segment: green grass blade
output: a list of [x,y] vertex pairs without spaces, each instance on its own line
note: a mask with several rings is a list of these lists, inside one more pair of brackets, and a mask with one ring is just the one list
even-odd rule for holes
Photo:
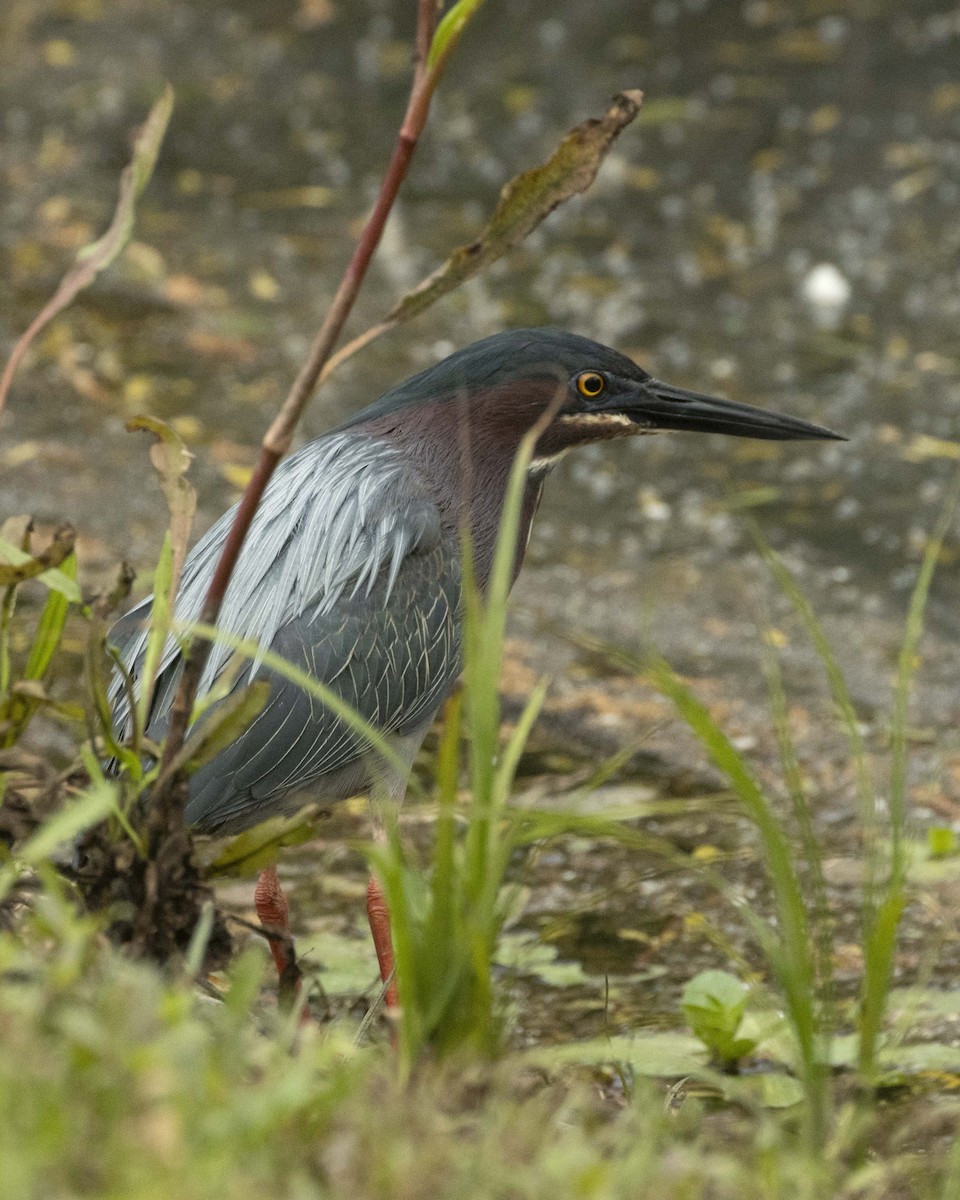
[[959,472],[955,477],[924,553],[910,600],[904,635],[899,656],[893,706],[889,811],[890,860],[882,897],[865,931],[864,944],[864,970],[860,997],[858,1067],[865,1082],[872,1083],[875,1075],[879,1042],[892,980],[902,914],[906,904],[906,864],[904,850],[904,836],[907,817],[907,786],[909,701],[924,624],[924,615],[936,567],[960,502],[960,476]]
[[936,567],[942,552],[945,539],[953,523],[960,501],[960,472],[955,478],[926,548],[911,596],[903,641],[899,655],[892,726],[892,746],[890,810],[894,874],[901,875],[903,871],[902,837],[906,817],[907,797],[907,744],[909,699],[917,662],[917,653],[924,626],[924,616]]
[[170,592],[173,580],[173,545],[169,529],[165,534],[153,578],[153,599],[151,607],[149,630],[137,702],[137,721],[139,729],[146,729],[152,704],[157,672],[170,631],[172,618],[171,596]]
[[498,753],[500,723],[499,680],[506,623],[507,598],[518,566],[518,533],[527,481],[527,469],[541,429],[539,423],[521,441],[509,478],[489,580],[482,601],[475,586],[467,593],[465,687],[470,740],[471,777],[476,811],[471,821],[466,844],[468,894],[477,899],[486,887],[494,827],[493,807],[496,803],[495,764]]
[[462,702],[462,696],[458,691],[447,702],[444,727],[437,763],[437,784],[439,806],[434,845],[434,858],[431,882],[432,904],[429,921],[429,940],[436,946],[448,945],[457,935],[456,902],[461,881],[456,871],[455,812],[458,784]]
[[905,895],[902,885],[891,880],[887,894],[878,907],[872,924],[864,943],[864,978],[860,1003],[858,1026],[858,1068],[863,1079],[871,1083],[875,1074],[877,1052],[891,983],[901,918],[905,905]]
[[[63,592],[51,589],[43,608],[28,655],[24,670],[24,679],[39,680],[43,678],[59,646],[69,609],[69,602]],[[69,578],[76,580],[77,563],[75,554],[71,553],[61,565],[61,571]]]
[[549,684],[547,680],[542,680],[535,685],[526,702],[520,716],[502,753],[495,775],[496,797],[496,806],[498,810],[508,802],[519,763],[535,723],[543,707]]
[[874,786],[868,767],[866,750],[852,698],[833,648],[808,599],[786,566],[763,538],[756,525],[751,524],[750,528],[759,551],[779,588],[788,599],[804,626],[824,669],[829,688],[850,746],[865,846],[863,900],[863,932],[866,937],[877,904],[878,848],[881,841]]
[[102,626],[98,620],[91,624],[85,647],[85,661],[88,697],[88,719],[93,740],[97,734],[102,738],[108,755],[119,762],[130,779],[138,782],[142,781],[143,772],[138,753],[122,744],[116,739],[113,722],[113,713],[109,699],[104,653],[105,637]]
[[771,643],[764,641],[763,660],[783,773],[813,893],[813,901],[810,911],[818,988],[818,999],[822,1005],[821,1027],[826,1032],[835,1025],[833,989],[833,948],[827,889],[823,868],[823,857],[814,826],[812,812],[803,785],[803,778],[794,743],[789,718],[787,698],[777,656]]

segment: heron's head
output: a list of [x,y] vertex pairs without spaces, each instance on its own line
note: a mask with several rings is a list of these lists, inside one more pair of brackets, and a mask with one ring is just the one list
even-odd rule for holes
[[[435,415],[457,412],[474,432],[509,446],[538,422],[542,425],[534,460],[541,467],[549,465],[571,448],[598,441],[670,430],[719,433],[765,440],[842,439],[841,435],[802,419],[680,388],[657,380],[623,354],[587,338],[551,329],[519,329],[490,336],[469,346],[397,386],[348,423],[387,424],[398,430],[426,405]],[[438,430],[447,424],[438,420]]]

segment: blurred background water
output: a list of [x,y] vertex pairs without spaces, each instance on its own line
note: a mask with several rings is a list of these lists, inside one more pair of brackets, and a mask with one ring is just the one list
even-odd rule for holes
[[[517,595],[516,629],[561,664],[566,629],[637,647],[648,633],[685,669],[729,673],[749,691],[756,676],[757,598],[770,594],[739,510],[748,509],[798,574],[833,633],[866,711],[886,684],[911,582],[958,455],[960,376],[960,10],[951,2],[879,0],[659,0],[655,3],[488,1],[455,57],[352,327],[355,333],[478,228],[506,178],[544,158],[562,133],[628,85],[647,93],[638,122],[620,138],[593,191],[554,214],[529,242],[491,272],[352,362],[308,411],[304,434],[313,436],[400,379],[470,340],[513,324],[554,323],[617,345],[663,378],[819,420],[851,436],[849,444],[796,446],[673,435],[584,451],[563,464],[550,484]],[[123,556],[148,567],[165,518],[142,438],[125,433],[124,420],[145,410],[173,422],[193,448],[203,527],[238,494],[260,437],[324,312],[392,144],[407,89],[414,4],[371,0],[5,0],[0,18],[0,347],[9,348],[77,249],[106,225],[133,129],[167,78],[178,93],[174,121],[127,256],[46,333],[15,387],[0,433],[0,510],[75,523],[90,573]],[[960,546],[951,535],[935,587],[924,700],[938,724],[955,725]]]

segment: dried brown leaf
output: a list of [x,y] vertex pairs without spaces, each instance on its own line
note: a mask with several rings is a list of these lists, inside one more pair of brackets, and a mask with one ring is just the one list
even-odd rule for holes
[[196,507],[196,492],[185,476],[193,457],[177,434],[168,424],[149,416],[139,416],[126,423],[129,431],[144,430],[153,434],[156,440],[150,450],[151,461],[158,474],[170,514],[170,533],[173,557],[171,597],[175,597],[187,549]]

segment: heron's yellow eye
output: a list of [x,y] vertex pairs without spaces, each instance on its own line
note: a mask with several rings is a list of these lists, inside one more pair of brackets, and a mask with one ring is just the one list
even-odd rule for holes
[[582,373],[577,377],[576,384],[578,390],[581,395],[588,398],[594,398],[600,395],[607,386],[605,377],[598,372],[588,371]]

